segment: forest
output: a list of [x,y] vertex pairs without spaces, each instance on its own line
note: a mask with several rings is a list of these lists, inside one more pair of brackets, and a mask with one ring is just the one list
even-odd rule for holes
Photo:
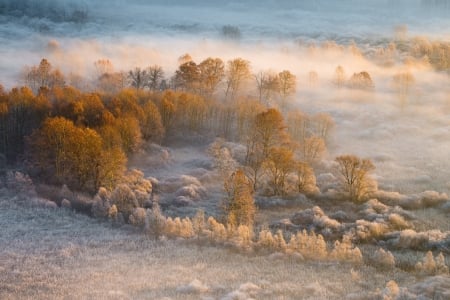
[[[407,25],[396,25],[389,36],[368,41],[358,35],[316,38],[308,33],[290,43],[272,40],[267,44],[247,40],[259,35],[248,31],[247,23],[230,23],[213,28],[220,39],[186,42],[192,32],[211,32],[189,21],[169,26],[181,40],[160,39],[158,46],[135,42],[109,45],[59,36],[54,30],[72,25],[81,30],[83,35],[96,26],[93,16],[109,19],[111,11],[97,12],[103,5],[61,4],[5,1],[0,23],[36,27],[40,35],[36,40],[41,56],[30,53],[25,62],[14,66],[9,60],[0,61],[0,174],[0,226],[4,229],[0,241],[6,248],[0,251],[0,299],[73,297],[77,298],[264,299],[443,299],[450,297],[450,184],[449,145],[450,119],[450,44],[446,38],[411,34]],[[286,0],[281,9],[316,10],[321,1],[296,5]],[[239,10],[239,4],[199,4],[204,9]],[[434,5],[445,12],[445,2],[434,1]],[[79,267],[86,280],[71,270]],[[153,4],[156,10],[171,4]],[[186,9],[175,1],[173,9]],[[356,6],[350,0],[342,5]],[[168,271],[159,274],[157,266]],[[135,0],[137,8],[146,6]],[[431,8],[419,0],[419,6]]]

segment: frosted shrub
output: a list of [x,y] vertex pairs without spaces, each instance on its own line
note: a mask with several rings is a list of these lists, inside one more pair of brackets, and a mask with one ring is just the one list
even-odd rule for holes
[[322,260],[326,259],[328,256],[327,246],[325,241],[321,235],[316,235],[314,232],[308,233],[304,230],[292,236],[287,246],[290,251],[294,251],[300,253],[305,259]]
[[26,200],[32,197],[36,197],[37,195],[36,190],[35,192],[35,187],[30,177],[26,174],[19,172],[12,171],[8,171],[6,175],[6,187],[11,190],[23,200]]
[[434,258],[432,252],[428,251],[422,261],[417,263],[415,267],[417,272],[424,275],[430,275],[447,274],[449,273],[449,269],[445,262],[445,258],[443,254],[441,253]]
[[145,225],[146,211],[144,208],[138,207],[139,208],[135,208],[132,213],[129,217],[129,223],[133,225],[138,226],[140,227]]
[[411,226],[403,217],[398,214],[394,213],[393,213],[389,215],[388,219],[391,225],[394,229],[403,229],[410,228]]
[[109,216],[109,211],[111,208],[110,194],[105,188],[101,187],[98,192],[94,197],[94,201],[92,205],[91,212],[94,217],[101,218],[105,218]]
[[179,235],[184,238],[190,238],[194,236],[194,231],[192,223],[190,219],[189,218],[185,218],[181,220],[181,225],[179,231]]
[[380,248],[375,252],[373,259],[373,263],[377,265],[375,266],[378,267],[385,269],[391,269],[395,267],[395,259],[391,252],[389,251],[385,251],[384,249]]
[[245,248],[250,248],[252,244],[252,241],[253,233],[250,227],[243,225],[239,225],[236,231],[236,237],[235,241],[238,247]]
[[133,192],[130,187],[124,184],[119,184],[114,190],[111,197],[112,203],[115,204],[119,212],[121,212],[124,216],[126,220],[130,216],[134,209],[138,207],[138,203],[136,198]]
[[389,226],[382,219],[378,219],[373,222],[368,221],[364,220],[358,220],[354,223],[356,223],[356,237],[362,240],[365,240],[376,239],[388,232],[389,228]]
[[406,229],[406,230],[401,231],[396,244],[399,247],[404,248],[417,249],[421,249],[425,248],[428,243],[429,239],[426,233],[420,232],[419,233],[415,231],[410,229]]
[[287,250],[287,244],[284,238],[283,233],[281,230],[279,230],[276,232],[276,236],[275,234],[274,239],[277,250],[284,252]]
[[162,214],[160,210],[159,205],[155,204],[154,204],[152,210],[148,209],[146,213],[145,224],[145,229],[146,233],[157,238],[158,238],[163,234],[165,227],[166,223],[166,219]]
[[61,202],[61,207],[64,208],[69,209],[71,208],[71,204],[69,200],[65,199],[64,198]]
[[202,234],[206,227],[205,216],[205,214],[203,210],[199,210],[196,214],[192,220],[192,224],[194,232],[194,233],[197,237],[201,237]]
[[334,248],[331,252],[329,257],[333,260],[342,261],[347,261],[355,263],[361,263],[362,261],[362,254],[359,248],[354,246],[351,241],[349,236],[345,235],[344,236],[342,242],[336,241],[335,240]]
[[270,230],[269,230],[264,229],[260,231],[258,236],[258,240],[257,244],[259,248],[271,250],[275,250],[277,249],[276,242]]
[[169,217],[165,222],[163,230],[164,234],[165,234],[172,237],[178,237],[189,238],[194,236],[194,232],[193,228],[192,223],[189,218],[180,219],[179,217],[173,219]]
[[227,231],[224,225],[216,221],[213,217],[209,217],[207,223],[208,223],[208,227],[210,231],[210,238],[212,241],[219,242],[225,242],[227,238]]
[[386,288],[382,290],[382,299],[387,300],[391,300],[398,299],[398,297],[400,293],[400,289],[397,283],[393,280],[391,280],[386,284]]
[[112,205],[109,210],[108,213],[108,217],[113,220],[116,220],[117,219],[118,211],[116,205]]
[[148,179],[144,178],[144,173],[141,171],[136,169],[132,169],[125,174],[123,178],[123,184],[126,184],[134,193],[139,206],[143,207],[146,201],[150,200],[152,191],[152,182]]

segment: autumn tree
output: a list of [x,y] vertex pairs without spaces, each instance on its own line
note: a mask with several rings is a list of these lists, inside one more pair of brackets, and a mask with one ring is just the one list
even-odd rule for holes
[[144,120],[141,126],[142,136],[145,140],[160,144],[165,134],[165,131],[160,113],[156,105],[152,101],[147,101],[143,107],[144,116]]
[[98,60],[94,62],[94,66],[95,70],[96,78],[99,78],[106,74],[112,74],[114,71],[114,67],[112,63],[109,59],[98,59]]
[[217,90],[218,86],[222,81],[225,75],[225,67],[223,61],[219,58],[210,58],[212,57],[206,59],[199,64],[201,86],[202,94],[206,97],[211,98]]
[[268,71],[262,71],[254,75],[256,81],[259,99],[260,102],[264,102],[269,103],[273,98],[275,94],[279,92],[280,88],[280,83],[278,75],[272,72]]
[[293,110],[287,114],[287,127],[290,137],[294,140],[300,143],[304,143],[305,139],[311,136],[311,117],[307,114],[299,110]]
[[354,73],[350,79],[349,80],[349,86],[352,88],[369,90],[374,88],[374,84],[371,77],[369,73],[365,71],[363,71],[358,73]]
[[370,174],[375,168],[370,159],[362,159],[353,155],[343,155],[336,158],[338,173],[343,190],[351,201],[358,202],[365,200],[370,194],[376,190],[376,183],[370,176]]
[[292,150],[286,147],[272,147],[269,152],[268,157],[264,164],[265,169],[267,170],[270,178],[270,184],[272,188],[274,195],[283,196],[287,194],[287,189],[286,180],[289,173],[293,171],[295,167],[294,154]]
[[296,177],[296,181],[295,183],[297,191],[304,194],[313,192],[316,188],[316,178],[314,174],[314,171],[308,163],[301,161],[297,161],[294,166],[294,170]]
[[241,58],[237,58],[227,62],[227,67],[225,73],[226,87],[226,91],[225,95],[226,99],[235,100],[235,98],[240,91],[245,82],[251,78],[250,62]]
[[142,136],[138,120],[131,116],[124,116],[126,117],[121,117],[115,120],[114,126],[119,134],[121,139],[123,151],[128,155],[132,153],[137,151],[142,142]]
[[59,69],[54,69],[53,67],[47,59],[43,58],[38,66],[32,66],[29,70],[25,71],[25,81],[27,85],[36,93],[39,89],[39,88],[44,87],[51,88],[57,86],[64,86],[65,82],[64,76]]
[[193,61],[189,61],[184,63],[179,66],[177,72],[176,70],[175,76],[176,84],[186,91],[193,92],[198,92],[200,85],[200,70],[198,65]]
[[227,223],[235,227],[241,225],[245,225],[251,227],[253,226],[256,209],[252,193],[253,193],[250,181],[246,176],[242,170],[236,170],[226,181],[224,185],[226,193],[226,197],[223,208],[226,215]]
[[310,118],[311,129],[314,135],[319,137],[326,141],[330,138],[330,135],[335,126],[335,122],[333,119],[329,114],[325,113],[316,113],[318,114],[313,115],[311,119]]
[[342,88],[345,84],[346,80],[346,77],[345,72],[343,67],[339,65],[340,66],[337,66],[335,70],[333,82],[338,88]]
[[13,88],[8,94],[4,94],[1,98],[1,117],[2,129],[0,133],[0,150],[10,162],[14,162],[18,155],[23,154],[24,146],[24,138],[37,128],[50,112],[50,103],[46,89],[42,89],[38,96],[34,96],[30,88],[26,87],[20,88]]
[[105,149],[100,135],[92,129],[76,127],[73,122],[62,117],[47,118],[41,128],[33,133],[28,139],[27,157],[31,168],[40,174],[54,182],[67,185],[73,188],[80,189],[86,189],[94,193],[101,185],[106,184],[111,185],[117,181],[125,167],[126,160],[125,156],[122,152],[115,149]]
[[326,150],[326,146],[323,138],[316,136],[311,136],[306,138],[300,143],[299,147],[300,153],[302,160],[310,164],[316,163],[322,159],[324,155]]
[[97,88],[102,91],[108,93],[112,93],[110,94],[116,93],[125,88],[128,84],[128,74],[122,71],[118,72],[108,73],[104,73],[98,77],[97,82]]
[[296,80],[296,76],[289,71],[288,70],[284,70],[278,74],[278,83],[279,81],[278,87],[281,99],[281,103],[282,107],[286,107],[286,102],[288,98],[295,94],[296,90],[297,81]]
[[415,82],[415,79],[413,75],[408,71],[404,72],[398,73],[393,76],[393,86],[395,90],[399,97],[401,104],[403,105],[407,102],[407,98],[409,97],[411,90]]
[[267,109],[269,110],[257,114],[251,127],[247,141],[247,150],[245,162],[246,169],[253,183],[254,189],[256,190],[264,161],[268,158],[270,149],[275,146],[280,146],[286,143],[288,137],[286,133],[283,117],[279,111],[275,109]]
[[257,114],[254,121],[251,139],[260,147],[264,157],[268,156],[270,148],[276,145],[280,145],[284,143],[287,139],[286,128],[282,114],[276,109],[271,108],[266,111]]

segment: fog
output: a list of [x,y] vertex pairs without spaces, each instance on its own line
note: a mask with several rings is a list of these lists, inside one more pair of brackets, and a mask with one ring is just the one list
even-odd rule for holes
[[[446,41],[450,41],[450,9],[447,1],[360,1],[350,0],[334,2],[326,1],[227,1],[152,1],[94,1],[3,1],[0,6],[0,68],[0,81],[7,89],[18,84],[23,67],[37,65],[43,56],[67,74],[72,73],[92,81],[94,74],[94,61],[108,57],[117,71],[157,64],[163,67],[168,78],[176,69],[180,55],[188,52],[197,63],[208,57],[220,57],[225,61],[239,56],[250,61],[254,73],[263,70],[289,70],[297,76],[299,86],[295,101],[299,108],[309,113],[328,112],[334,117],[337,125],[329,152],[330,160],[337,154],[350,153],[372,158],[376,162],[378,180],[383,188],[405,192],[417,192],[429,189],[450,192],[450,87],[448,74],[436,72],[421,64],[405,65],[398,56],[390,67],[381,66],[363,56],[352,53],[347,47],[353,43],[365,54],[373,52],[375,47],[386,45],[392,40],[421,35]],[[331,83],[337,65],[343,65],[347,76],[364,70],[370,73],[375,83],[375,91],[370,93],[336,89]],[[392,89],[392,75],[405,70],[410,71],[417,81],[406,103],[401,103]],[[319,74],[318,87],[309,87],[307,74],[312,69]],[[344,50],[326,49],[319,46],[327,39],[342,45]],[[238,28],[239,36],[230,37],[223,33],[223,25]],[[311,51],[311,44],[318,45]]]

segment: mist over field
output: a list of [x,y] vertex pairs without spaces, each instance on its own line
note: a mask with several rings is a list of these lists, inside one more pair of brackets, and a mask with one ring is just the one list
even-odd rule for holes
[[[259,73],[276,74],[287,69],[295,75],[296,91],[289,99],[288,111],[269,97],[265,107],[280,109],[287,122],[289,113],[296,108],[309,116],[328,114],[335,124],[326,140],[326,150],[315,168],[315,192],[311,195],[267,195],[268,187],[255,194],[257,229],[264,233],[266,227],[273,231],[274,243],[261,250],[261,233],[246,241],[214,236],[219,225],[208,221],[208,234],[173,232],[185,219],[174,221],[176,217],[193,217],[200,208],[209,216],[219,217],[225,192],[217,161],[211,153],[221,120],[217,119],[205,132],[166,131],[167,137],[160,143],[148,142],[128,157],[127,169],[140,169],[143,173],[131,173],[139,193],[148,193],[152,203],[160,203],[168,233],[159,240],[149,239],[131,225],[91,218],[101,193],[77,196],[64,190],[50,193],[56,198],[43,199],[42,190],[52,190],[43,183],[27,201],[28,177],[4,175],[0,187],[0,244],[8,245],[4,250],[0,245],[0,299],[31,298],[36,287],[38,298],[54,297],[131,299],[136,298],[173,299],[442,299],[450,296],[449,260],[450,246],[450,54],[450,0],[342,0],[338,1],[316,0],[251,0],[247,1],[117,0],[80,1],[70,0],[0,0],[0,83],[6,91],[27,84],[25,74],[45,58],[65,75],[65,83],[87,93],[96,91],[99,74],[95,62],[108,59],[111,63],[111,72],[123,72],[158,65],[164,70],[164,79],[170,82],[180,67],[183,55],[188,54],[197,64],[210,57],[229,61],[240,57],[250,62],[252,77],[240,96],[244,100],[257,99],[258,89],[254,82]],[[336,157],[347,154],[369,159],[376,166],[371,175],[378,185],[373,197],[362,203],[340,202],[334,198],[337,194]],[[326,259],[316,261],[297,248],[292,250],[286,233],[281,243],[277,228],[290,233],[305,230],[323,236],[328,244]],[[232,166],[239,165],[248,150],[243,140],[231,138],[218,146]],[[370,74],[371,88],[354,88],[350,77],[361,72]],[[352,236],[352,243],[341,258],[333,241],[337,239],[344,244],[346,235]],[[227,85],[222,81],[216,92],[218,104],[227,104]],[[407,74],[413,78],[407,87],[395,85],[399,74]],[[149,206],[141,205],[145,220],[136,227],[148,228]],[[345,85],[335,84],[338,65],[344,70]],[[431,272],[427,267],[427,250],[437,260]],[[89,218],[62,207],[71,207],[79,213],[87,202]],[[74,271],[86,274],[87,281]],[[39,266],[50,266],[43,273]],[[105,103],[111,100],[106,90]],[[0,132],[9,127],[0,124]],[[423,55],[423,48],[433,55]],[[162,103],[157,94],[155,104]],[[139,184],[147,186],[143,192]]]

